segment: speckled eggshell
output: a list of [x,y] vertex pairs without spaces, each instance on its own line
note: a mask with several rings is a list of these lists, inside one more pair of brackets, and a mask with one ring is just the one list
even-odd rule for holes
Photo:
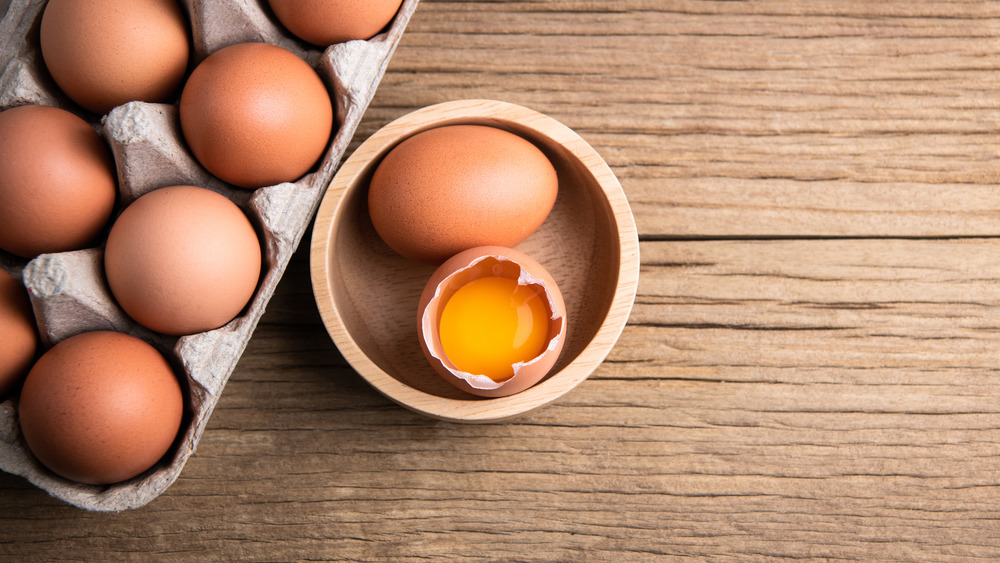
[[107,484],[122,481],[143,473],[164,456],[174,441],[181,425],[184,405],[183,394],[178,380],[166,359],[150,345],[132,336],[114,332],[87,332],[60,342],[43,355],[31,370],[24,384],[18,406],[19,423],[28,447],[38,460],[55,473],[73,481],[90,484]]
[[240,313],[253,295],[261,273],[262,250],[255,230],[243,211],[226,197],[205,188],[190,186],[173,186],[155,190],[141,197],[126,208],[111,229],[105,251],[105,268],[108,284],[115,299],[126,313],[145,327],[165,334],[182,335],[198,333],[221,327]]
[[296,36],[313,44],[323,46],[353,40],[365,40],[371,38],[387,26],[400,7],[402,0],[269,0],[270,6],[281,23]]
[[38,336],[34,317],[26,291],[19,281],[5,271],[0,270],[0,344],[0,399],[15,389],[21,382],[33,364],[38,344]]
[[193,72],[183,89],[179,109],[183,135],[196,159],[213,175],[236,186],[252,189],[296,180],[310,170],[323,154],[333,129],[333,105],[327,90],[318,74],[302,59],[286,49],[265,43],[243,43],[224,48],[207,57]]
[[99,2],[75,0],[49,0],[43,15],[40,30],[41,51],[47,68],[59,87],[71,98],[85,108],[98,114],[104,114],[114,107],[130,101],[163,102],[170,101],[177,91],[187,70],[190,51],[186,19],[176,0],[103,0]]
[[36,105],[14,107],[0,113],[0,248],[21,257],[32,258],[39,254],[81,249],[94,243],[109,221],[117,195],[115,166],[109,148],[91,126],[74,114],[58,108]]
[[512,247],[523,241],[543,223],[555,203],[558,187],[556,171],[543,152],[523,138],[498,128],[476,125],[451,125],[420,132],[402,141],[383,158],[373,175],[368,196],[369,212],[376,231],[391,248],[406,257],[428,263],[439,263],[468,248],[490,245]]

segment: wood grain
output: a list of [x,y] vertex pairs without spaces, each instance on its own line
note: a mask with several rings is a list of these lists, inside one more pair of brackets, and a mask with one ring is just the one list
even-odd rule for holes
[[110,516],[82,512],[47,497],[20,479],[0,474],[0,560],[88,560],[619,561],[702,560],[971,561],[1000,559],[1000,406],[1000,275],[996,176],[1000,3],[985,1],[830,0],[453,2],[422,0],[352,146],[398,116],[431,103],[462,98],[496,98],[552,115],[581,134],[608,161],[629,197],[639,230],[642,262],[636,306],[619,342],[592,378],[542,410],[504,423],[469,425],[440,422],[404,410],[375,392],[346,364],[325,333],[311,293],[306,247],[299,249],[214,413],[198,449],[173,487],[142,510]]
[[1000,77],[992,70],[1000,66],[1000,4],[994,2],[790,1],[503,2],[429,2],[421,7],[420,32],[409,34],[368,115],[386,121],[401,108],[472,96],[504,99],[542,111],[571,126],[593,144],[618,173],[629,196],[640,232],[649,236],[943,236],[996,234],[1000,203],[995,162],[1000,146],[996,133],[1000,94]]

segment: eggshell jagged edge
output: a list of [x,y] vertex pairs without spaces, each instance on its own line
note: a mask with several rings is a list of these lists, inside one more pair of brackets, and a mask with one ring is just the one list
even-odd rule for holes
[[[537,261],[517,250],[496,246],[484,246],[463,251],[444,262],[431,276],[422,294],[418,308],[418,328],[420,344],[430,364],[441,377],[458,388],[473,395],[491,398],[513,395],[529,388],[541,380],[551,371],[565,343],[566,325],[566,311],[563,298],[552,276]],[[509,264],[518,269],[517,285],[539,287],[546,298],[550,313],[550,337],[545,351],[529,361],[513,364],[513,377],[499,383],[484,375],[468,373],[457,368],[443,353],[438,333],[434,328],[445,303],[458,288],[485,275],[502,275],[513,278],[509,269],[501,274],[496,268],[504,264]],[[489,259],[494,264],[486,264]]]

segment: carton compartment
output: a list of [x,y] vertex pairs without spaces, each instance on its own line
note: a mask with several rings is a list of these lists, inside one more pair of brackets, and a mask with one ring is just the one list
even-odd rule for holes
[[230,186],[208,173],[189,152],[181,134],[177,104],[129,102],[100,117],[82,110],[58,89],[45,68],[38,45],[38,31],[45,0],[13,0],[0,25],[0,111],[22,105],[37,104],[61,107],[86,118],[110,145],[118,170],[119,196],[113,217],[142,194],[169,185],[188,184],[205,187],[226,195],[244,211],[257,229],[264,255],[260,283],[248,306],[238,317],[219,329],[178,338],[155,333],[137,324],[120,309],[110,294],[103,272],[103,240],[96,248],[42,255],[29,261],[0,251],[0,267],[21,280],[29,292],[44,350],[73,335],[94,330],[111,330],[127,333],[149,342],[169,359],[182,381],[187,401],[184,422],[174,447],[159,464],[132,480],[108,486],[90,486],[62,479],[41,465],[25,446],[17,420],[17,396],[9,397],[0,404],[0,469],[21,476],[58,499],[88,510],[119,511],[143,506],[161,494],[178,477],[187,459],[194,453],[212,411],[300,241],[376,89],[418,0],[406,0],[389,26],[371,40],[346,42],[321,49],[296,39],[276,21],[265,0],[182,0],[192,37],[192,68],[209,54],[228,45],[251,41],[271,43],[289,49],[307,61],[323,78],[335,106],[335,134],[316,168],[298,181],[260,188],[252,191]]

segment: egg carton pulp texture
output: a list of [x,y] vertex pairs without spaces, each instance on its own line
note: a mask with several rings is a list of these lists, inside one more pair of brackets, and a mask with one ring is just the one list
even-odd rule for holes
[[75,334],[96,330],[112,330],[132,334],[152,344],[170,360],[186,389],[187,401],[183,425],[173,448],[159,464],[132,480],[108,486],[90,486],[69,481],[50,472],[33,457],[23,441],[18,425],[16,395],[0,403],[0,469],[23,477],[55,497],[89,510],[116,511],[142,507],[164,491],[178,476],[186,460],[193,454],[213,409],[321,199],[382,76],[418,0],[405,0],[388,28],[368,41],[350,41],[322,49],[298,41],[277,23],[264,0],[182,0],[192,33],[192,68],[209,54],[226,46],[244,42],[267,42],[289,49],[307,61],[322,77],[335,104],[335,133],[318,166],[300,180],[250,191],[229,186],[203,170],[187,149],[180,131],[177,105],[131,102],[116,108],[103,118],[83,111],[58,90],[44,66],[37,36],[45,0],[12,0],[0,25],[0,110],[27,104],[59,106],[86,118],[112,148],[117,168],[119,192],[115,215],[142,194],[169,185],[188,184],[206,187],[230,197],[248,216],[259,234],[264,254],[262,277],[250,303],[241,315],[220,329],[178,338],[155,333],[135,323],[117,306],[108,290],[103,271],[103,240],[97,248],[43,255],[28,261],[0,251],[0,267],[22,280],[29,293],[45,349]]

